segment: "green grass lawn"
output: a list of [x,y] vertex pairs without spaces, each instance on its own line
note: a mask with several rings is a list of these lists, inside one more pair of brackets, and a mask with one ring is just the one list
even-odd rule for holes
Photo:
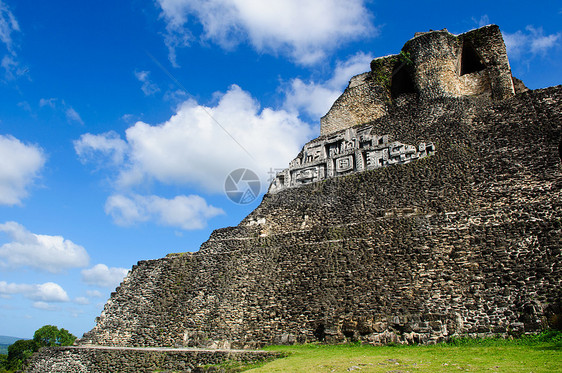
[[264,349],[288,353],[287,357],[269,362],[257,368],[246,370],[253,373],[264,372],[360,372],[463,372],[562,372],[562,343],[558,341],[540,341],[537,337],[527,341],[517,340],[513,341],[499,340],[462,340],[455,344],[442,344],[430,346],[375,346],[354,344],[342,345],[319,345],[271,346]]

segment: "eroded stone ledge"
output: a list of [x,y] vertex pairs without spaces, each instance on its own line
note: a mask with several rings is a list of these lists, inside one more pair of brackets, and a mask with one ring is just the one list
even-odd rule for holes
[[208,372],[208,366],[221,364],[228,361],[251,362],[257,362],[282,356],[278,353],[263,351],[235,350],[224,350],[155,348],[109,347],[111,346],[68,346],[66,347],[53,347],[43,348],[31,358],[24,372],[33,373],[57,373],[61,372],[84,373],[102,373],[129,372],[133,373],[163,371],[186,372]]

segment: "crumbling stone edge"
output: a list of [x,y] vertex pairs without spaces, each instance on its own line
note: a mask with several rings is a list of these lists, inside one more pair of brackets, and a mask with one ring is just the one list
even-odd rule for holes
[[164,371],[200,373],[209,372],[227,372],[232,371],[227,367],[236,363],[258,363],[286,356],[279,352],[255,350],[222,350],[186,348],[150,348],[95,346],[65,346],[63,347],[45,347],[31,357],[27,362],[22,372],[49,372],[53,373],[64,372],[91,372],[102,373],[125,372],[160,372]]

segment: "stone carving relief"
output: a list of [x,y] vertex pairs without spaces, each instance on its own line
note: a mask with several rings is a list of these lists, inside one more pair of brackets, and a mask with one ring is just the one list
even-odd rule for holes
[[343,173],[349,171],[353,169],[354,163],[353,155],[348,155],[350,156],[346,156],[336,159],[336,172],[341,173]]
[[403,164],[423,158],[434,153],[436,149],[432,143],[421,143],[417,146],[405,144],[397,141],[389,141],[389,136],[372,134],[372,126],[367,126],[359,129],[350,128],[326,137],[322,137],[314,140],[305,145],[299,156],[290,162],[288,168],[278,173],[270,185],[269,192],[274,193],[282,190],[352,173],[398,164]]

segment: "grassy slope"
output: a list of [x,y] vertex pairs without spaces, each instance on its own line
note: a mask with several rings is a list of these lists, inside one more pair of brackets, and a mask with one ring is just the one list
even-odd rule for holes
[[452,345],[379,347],[364,345],[311,345],[289,346],[272,346],[265,349],[289,353],[288,357],[272,361],[260,367],[247,371],[256,373],[261,372],[346,372],[350,371],[367,372],[455,372],[463,371],[476,372],[482,371],[491,372],[562,372],[562,343],[535,341],[531,343],[523,343],[504,341],[493,341],[489,343],[469,343],[456,346]]

